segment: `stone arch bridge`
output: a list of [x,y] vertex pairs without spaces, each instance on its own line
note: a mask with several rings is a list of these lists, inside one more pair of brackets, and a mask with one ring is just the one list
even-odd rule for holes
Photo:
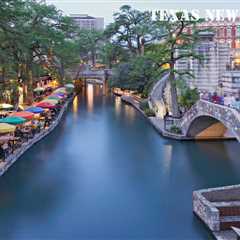
[[82,78],[86,80],[84,81],[87,82],[101,84],[103,85],[103,91],[105,95],[108,91],[108,81],[111,75],[112,75],[112,71],[111,69],[97,70],[86,69],[78,72],[78,78]]
[[[196,139],[207,139],[236,138],[240,143],[240,112],[235,109],[225,106],[217,104],[204,100],[200,100],[192,106],[190,110],[185,113],[182,118],[178,119],[173,119],[170,127],[174,125],[181,129],[183,138]],[[157,82],[152,91],[150,95],[149,100],[150,105],[156,113],[156,121],[162,122],[166,112],[165,108],[164,90],[166,87],[168,76],[169,75],[165,75]],[[166,132],[167,131],[171,130],[165,128]],[[165,124],[166,127],[166,121]]]
[[240,142],[240,112],[235,109],[225,106],[217,104],[204,100],[200,100],[194,105],[193,105],[191,109],[185,113],[183,117],[178,121],[178,127],[181,128],[183,135],[192,138],[200,139],[221,138],[235,138]]

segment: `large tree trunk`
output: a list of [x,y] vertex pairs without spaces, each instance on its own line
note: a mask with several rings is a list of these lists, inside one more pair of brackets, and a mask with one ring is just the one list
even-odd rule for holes
[[65,73],[64,65],[61,61],[60,66],[59,72],[60,78],[60,83],[63,84],[64,83]]
[[96,52],[97,51],[93,50],[91,52],[91,59],[93,67],[95,67],[96,63]]
[[178,118],[180,117],[180,113],[178,103],[178,98],[177,93],[176,82],[174,70],[174,64],[170,64],[170,72],[169,76],[170,86],[171,102],[171,108],[172,116]]
[[31,105],[33,102],[33,79],[32,68],[30,63],[29,62],[26,66],[26,76],[27,90],[26,97],[27,98],[23,101],[29,105]]

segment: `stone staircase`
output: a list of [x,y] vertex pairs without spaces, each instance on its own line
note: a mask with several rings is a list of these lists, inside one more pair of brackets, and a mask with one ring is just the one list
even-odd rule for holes
[[233,227],[240,227],[240,201],[228,201],[226,202],[212,202],[213,205],[219,210],[220,220],[220,230],[230,230],[232,226]]

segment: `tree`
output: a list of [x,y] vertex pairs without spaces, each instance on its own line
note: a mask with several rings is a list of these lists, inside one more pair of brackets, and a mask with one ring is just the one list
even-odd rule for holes
[[[102,32],[94,29],[89,30],[87,29],[80,29],[76,37],[76,40],[78,44],[81,58],[87,60],[91,59],[93,67],[96,63],[96,56],[100,46],[102,38]],[[90,54],[90,58],[89,56]]]
[[194,89],[187,88],[185,89],[184,90],[179,98],[180,106],[184,108],[184,109],[188,109],[199,100],[199,94],[198,89],[194,88]]
[[[201,20],[196,20],[190,13],[187,17],[183,12],[179,12],[174,16],[166,16],[166,19],[163,21],[158,18],[156,21],[156,25],[159,29],[163,29],[164,33],[164,37],[160,44],[156,44],[152,45],[149,49],[148,56],[151,60],[155,61],[156,66],[161,70],[169,73],[169,77],[171,101],[171,109],[173,117],[180,117],[179,105],[178,104],[177,84],[177,80],[187,74],[189,77],[193,77],[191,70],[181,71],[176,70],[176,62],[182,59],[192,58],[196,58],[201,60],[202,56],[196,54],[195,47],[196,42],[200,39],[200,33],[205,30],[198,30],[196,25],[203,21]],[[167,68],[163,68],[163,66],[168,66]],[[188,30],[191,29],[191,32]]]
[[154,31],[154,22],[152,21],[152,17],[151,13],[146,11],[144,12],[134,9],[127,5],[125,5],[120,8],[120,11],[114,14],[114,23],[112,23],[106,28],[105,32],[105,36],[111,39],[113,43],[117,44],[122,47],[128,49],[132,55],[144,55],[144,50],[145,46],[152,42],[156,37],[156,31]]
[[120,62],[126,61],[128,59],[128,55],[125,49],[124,49],[118,45],[115,44],[110,42],[106,42],[99,52],[99,58],[100,58],[102,63],[106,65],[107,65],[108,68],[112,68],[113,66],[114,65]]
[[114,67],[113,75],[111,79],[110,84],[112,87],[117,87],[125,89],[133,90],[143,94],[145,96],[147,96],[150,88],[153,82],[155,81],[157,72],[152,63],[152,61],[143,56],[140,56],[136,58],[132,58],[129,62],[119,64],[115,69]]

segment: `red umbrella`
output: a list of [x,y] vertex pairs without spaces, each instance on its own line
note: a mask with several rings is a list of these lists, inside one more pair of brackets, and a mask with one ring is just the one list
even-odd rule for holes
[[57,106],[52,104],[48,102],[40,102],[34,105],[37,107],[45,108],[52,109],[57,107]]
[[30,120],[34,118],[34,114],[30,112],[24,111],[20,111],[22,112],[14,112],[9,116],[20,117],[21,117],[25,119]]

